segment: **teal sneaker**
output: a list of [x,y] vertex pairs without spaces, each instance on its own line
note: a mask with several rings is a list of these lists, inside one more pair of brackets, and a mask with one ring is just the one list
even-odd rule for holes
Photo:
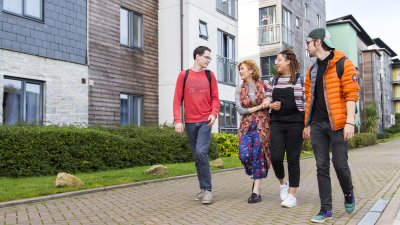
[[329,220],[333,218],[333,215],[331,210],[327,210],[325,211],[321,209],[320,212],[311,219],[311,222],[318,223],[323,223],[327,220]]
[[354,211],[355,207],[355,199],[353,191],[349,194],[344,194],[345,200],[345,204],[344,202],[346,212],[348,213],[352,213]]

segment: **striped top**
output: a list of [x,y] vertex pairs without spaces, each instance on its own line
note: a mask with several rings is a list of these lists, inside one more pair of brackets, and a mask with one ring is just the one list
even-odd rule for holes
[[267,90],[265,95],[267,99],[268,98],[271,99],[271,103],[272,101],[272,92],[274,88],[285,88],[292,87],[294,88],[294,92],[296,105],[299,111],[305,111],[305,106],[304,108],[305,102],[304,87],[302,87],[302,84],[300,80],[301,78],[298,79],[296,84],[294,85],[293,86],[290,82],[289,84],[290,77],[280,77],[277,82],[275,86],[274,83],[274,79],[277,79],[273,77],[270,80],[267,84]]

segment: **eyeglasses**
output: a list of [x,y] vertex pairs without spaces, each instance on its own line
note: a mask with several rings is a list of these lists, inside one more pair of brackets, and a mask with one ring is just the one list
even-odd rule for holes
[[315,41],[313,40],[309,41],[306,41],[306,46],[308,46],[310,42],[311,42]]
[[210,60],[211,62],[212,58],[208,56],[202,55],[202,56],[208,60]]
[[283,61],[287,61],[286,60],[276,59],[275,62],[275,64],[277,64]]

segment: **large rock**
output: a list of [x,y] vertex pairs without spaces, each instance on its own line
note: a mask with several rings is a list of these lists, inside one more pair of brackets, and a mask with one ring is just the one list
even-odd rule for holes
[[143,173],[150,175],[157,176],[158,176],[167,174],[168,170],[169,169],[165,166],[161,165],[154,165],[152,166]]
[[55,186],[58,187],[63,187],[80,186],[84,186],[84,184],[79,178],[75,176],[64,172],[61,172],[57,174],[57,177],[55,182]]
[[219,158],[215,160],[210,163],[210,165],[215,167],[222,168],[224,167],[224,164],[221,158]]

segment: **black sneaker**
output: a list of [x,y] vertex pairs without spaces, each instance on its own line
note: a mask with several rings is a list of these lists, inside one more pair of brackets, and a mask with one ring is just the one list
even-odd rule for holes
[[256,193],[252,193],[248,200],[248,203],[257,203],[262,201],[261,197],[262,196],[258,194],[258,196]]
[[345,209],[347,213],[352,213],[354,211],[355,207],[355,199],[353,191],[352,192],[348,194],[344,194],[345,200]]

